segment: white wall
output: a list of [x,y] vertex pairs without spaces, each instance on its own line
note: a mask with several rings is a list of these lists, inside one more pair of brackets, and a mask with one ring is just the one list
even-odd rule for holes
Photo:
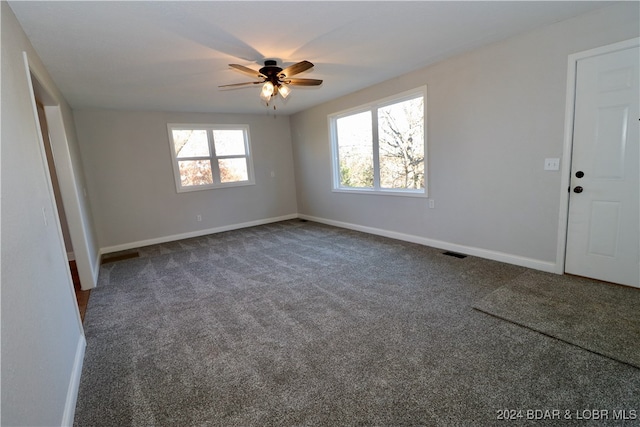
[[[187,235],[196,235],[249,223],[257,223],[297,213],[289,119],[287,116],[271,116],[183,113],[76,110],[74,114],[96,226],[100,246],[106,252],[130,248],[153,242],[170,240]],[[175,185],[166,123],[249,124],[256,185],[178,193]],[[196,222],[196,215],[202,215],[202,222]]]
[[[639,36],[638,2],[628,2],[556,24],[448,59],[431,66],[330,102],[291,117],[299,212],[306,216],[390,235],[396,234],[407,239],[551,271],[555,269],[560,195],[560,172],[543,171],[544,158],[562,156],[568,54]],[[427,84],[428,182],[430,196],[435,202],[435,209],[429,209],[425,199],[375,195],[357,195],[331,192],[331,167],[327,115]]]
[[2,45],[1,70],[2,88],[1,111],[2,122],[1,135],[1,225],[2,229],[1,252],[1,374],[2,381],[1,400],[1,425],[53,426],[72,421],[84,347],[84,338],[77,308],[60,228],[56,220],[56,212],[36,124],[37,120],[30,96],[29,81],[23,58],[23,51],[27,52],[32,69],[39,77],[45,89],[59,102],[63,120],[72,131],[73,127],[69,108],[60,96],[6,2],[1,2],[1,35]]

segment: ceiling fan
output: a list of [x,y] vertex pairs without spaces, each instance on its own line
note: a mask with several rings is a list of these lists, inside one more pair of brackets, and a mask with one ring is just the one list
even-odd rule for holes
[[255,78],[261,79],[260,81],[248,82],[224,85],[218,87],[233,87],[258,84],[263,84],[262,90],[260,96],[268,104],[271,99],[279,93],[285,100],[292,90],[288,86],[317,86],[321,84],[323,80],[303,78],[291,78],[291,77],[304,71],[308,70],[314,66],[311,62],[305,60],[297,63],[285,68],[278,67],[276,60],[265,60],[264,66],[257,71],[247,67],[237,64],[228,64],[234,69]]

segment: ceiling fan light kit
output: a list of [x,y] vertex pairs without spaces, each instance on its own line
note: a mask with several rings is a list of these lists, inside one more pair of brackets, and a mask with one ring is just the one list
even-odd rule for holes
[[291,89],[286,85],[284,84],[279,87],[278,92],[285,100],[287,98],[291,91]]
[[268,81],[263,85],[260,96],[264,101],[268,102],[273,95],[275,90],[275,88],[274,84],[269,81]]
[[263,84],[260,94],[260,98],[268,104],[272,98],[280,94],[285,100],[291,92],[290,86],[317,86],[322,84],[322,80],[314,79],[297,78],[293,79],[290,77],[312,68],[313,64],[308,61],[302,61],[285,68],[278,67],[276,60],[266,60],[263,67],[257,71],[247,67],[237,64],[229,64],[231,68],[243,73],[263,80],[259,81],[232,84],[219,86],[220,87],[232,87],[257,84]]

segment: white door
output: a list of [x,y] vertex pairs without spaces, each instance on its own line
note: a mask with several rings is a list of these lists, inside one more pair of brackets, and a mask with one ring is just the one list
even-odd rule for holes
[[639,48],[635,47],[627,49],[578,60],[577,65],[574,126],[565,270],[568,273],[631,286],[640,287],[640,208],[639,195],[640,125],[639,100],[640,96],[639,79]]

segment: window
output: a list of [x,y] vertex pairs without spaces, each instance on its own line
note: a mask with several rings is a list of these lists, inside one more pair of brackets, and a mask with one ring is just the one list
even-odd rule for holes
[[249,130],[247,125],[232,125],[228,126],[214,125],[195,125],[169,124],[168,127],[177,191],[180,192],[223,187],[254,184],[253,169],[250,154]]
[[333,155],[333,191],[346,191],[401,194],[407,195],[426,196],[425,157],[426,150],[424,101],[426,96],[426,86],[412,91],[365,106],[329,116]]

